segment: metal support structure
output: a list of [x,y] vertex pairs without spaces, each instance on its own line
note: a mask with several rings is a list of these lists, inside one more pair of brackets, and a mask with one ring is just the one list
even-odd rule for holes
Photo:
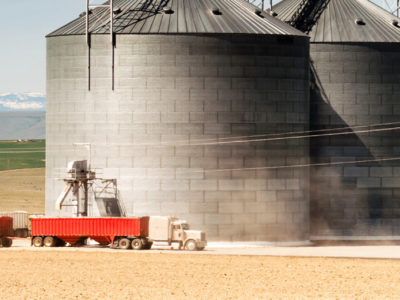
[[400,0],[382,0],[380,5],[385,9],[394,15],[398,17],[400,17]]
[[[95,27],[105,14],[109,14],[110,18],[109,17],[110,37],[111,49],[112,53],[111,55],[112,77],[112,90],[114,90],[114,81],[115,74],[114,70],[115,66],[115,46],[114,23],[114,0],[109,0],[107,4],[97,4],[93,2],[96,0],[86,0],[86,38],[88,49],[88,90],[91,91],[91,29],[95,28]],[[95,9],[99,8],[104,8],[104,10],[100,11],[99,15],[96,15],[95,10]],[[91,21],[95,21],[92,26]]]
[[318,20],[322,12],[324,11],[330,0],[302,0],[299,5],[297,9],[288,22],[286,22],[297,29],[306,33],[310,33],[309,32]]
[[87,181],[83,183],[84,197],[85,200],[82,215],[84,216],[88,216],[89,208],[89,194],[88,183]]
[[114,83],[115,71],[114,73],[115,67],[115,44],[114,25],[114,9],[113,0],[109,0],[110,6],[110,31],[112,58],[111,65],[112,63],[112,89],[114,92]]
[[[248,0],[246,1],[254,5],[255,6],[259,7],[260,9],[264,11],[266,9],[265,4],[265,0]],[[270,5],[272,8],[272,0],[270,0]]]
[[[66,185],[58,197],[55,206],[56,210],[61,211],[65,207],[72,207],[74,211],[71,213],[77,217],[86,217],[94,213],[90,209],[90,199],[93,199],[92,204],[96,203],[100,213],[105,216],[126,216],[126,209],[121,201],[116,179],[105,179],[96,176],[96,172],[90,169],[90,165],[87,160],[76,160],[68,163],[68,166],[66,171],[60,179],[64,181]],[[86,146],[91,144],[80,143],[76,145],[82,145]]]
[[[398,17],[400,17],[400,0],[383,0],[379,1],[373,1],[394,15]],[[246,1],[258,7],[263,10],[267,9],[265,6],[265,0],[248,0]],[[282,0],[270,0],[268,9],[272,10],[273,5],[278,3]],[[304,2],[301,6],[305,6],[306,2],[313,2],[313,0],[309,1],[301,1]]]

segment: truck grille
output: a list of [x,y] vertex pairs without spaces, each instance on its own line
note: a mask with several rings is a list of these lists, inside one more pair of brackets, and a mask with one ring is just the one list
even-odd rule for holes
[[205,241],[206,239],[205,234],[203,231],[201,234],[201,241]]

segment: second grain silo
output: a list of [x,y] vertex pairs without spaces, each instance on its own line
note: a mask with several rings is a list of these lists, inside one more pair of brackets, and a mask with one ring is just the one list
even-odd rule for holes
[[[334,0],[314,1],[284,0],[272,8],[275,16],[308,33],[311,39],[312,81],[311,93],[310,126],[314,133],[331,133],[335,135],[318,138],[311,138],[311,163],[334,164],[312,168],[310,181],[311,223],[311,232],[314,239],[368,239],[393,238],[400,235],[400,212],[399,207],[400,193],[399,166],[400,142],[398,129],[400,118],[400,31],[399,24],[400,20],[367,0]],[[335,128],[347,128],[343,130],[320,131]],[[355,161],[363,161],[360,163],[350,163]]]
[[[128,215],[175,215],[186,219],[197,228],[205,230],[211,240],[308,241],[309,222],[308,171],[301,169],[265,169],[264,167],[308,163],[309,141],[303,140],[260,142],[242,142],[256,135],[308,130],[308,92],[309,42],[307,36],[278,20],[261,14],[240,0],[153,0],[147,1],[115,0],[112,15],[106,12],[107,7],[96,8],[47,36],[47,128],[46,215],[55,215],[54,202],[65,184],[57,179],[57,174],[69,161],[90,156],[91,164],[105,178],[117,178],[121,198]],[[113,47],[110,41],[110,24],[113,24]],[[89,35],[85,36],[87,19]]]

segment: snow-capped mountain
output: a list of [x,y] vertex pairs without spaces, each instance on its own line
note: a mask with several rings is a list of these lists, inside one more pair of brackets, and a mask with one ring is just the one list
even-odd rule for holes
[[45,94],[41,93],[33,92],[28,93],[0,93],[0,111],[46,111],[46,103]]

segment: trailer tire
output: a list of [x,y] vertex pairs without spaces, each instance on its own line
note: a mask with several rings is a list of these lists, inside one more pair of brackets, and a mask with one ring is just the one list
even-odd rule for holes
[[12,240],[8,238],[4,237],[3,237],[1,242],[3,247],[11,247],[12,243]]
[[43,241],[42,237],[38,236],[34,237],[32,241],[32,245],[36,247],[42,247],[43,245]]
[[189,251],[193,251],[197,250],[197,245],[195,241],[193,240],[188,240],[185,244],[185,249]]
[[43,245],[46,247],[54,247],[56,245],[56,241],[54,237],[48,236],[46,237],[45,237],[43,241]]
[[143,249],[143,244],[141,239],[139,238],[135,238],[137,239],[133,239],[131,244],[132,248],[132,249],[136,250],[140,250]]
[[119,240],[118,245],[120,249],[122,249],[126,250],[130,248],[131,244],[130,240],[127,238],[123,238]]

